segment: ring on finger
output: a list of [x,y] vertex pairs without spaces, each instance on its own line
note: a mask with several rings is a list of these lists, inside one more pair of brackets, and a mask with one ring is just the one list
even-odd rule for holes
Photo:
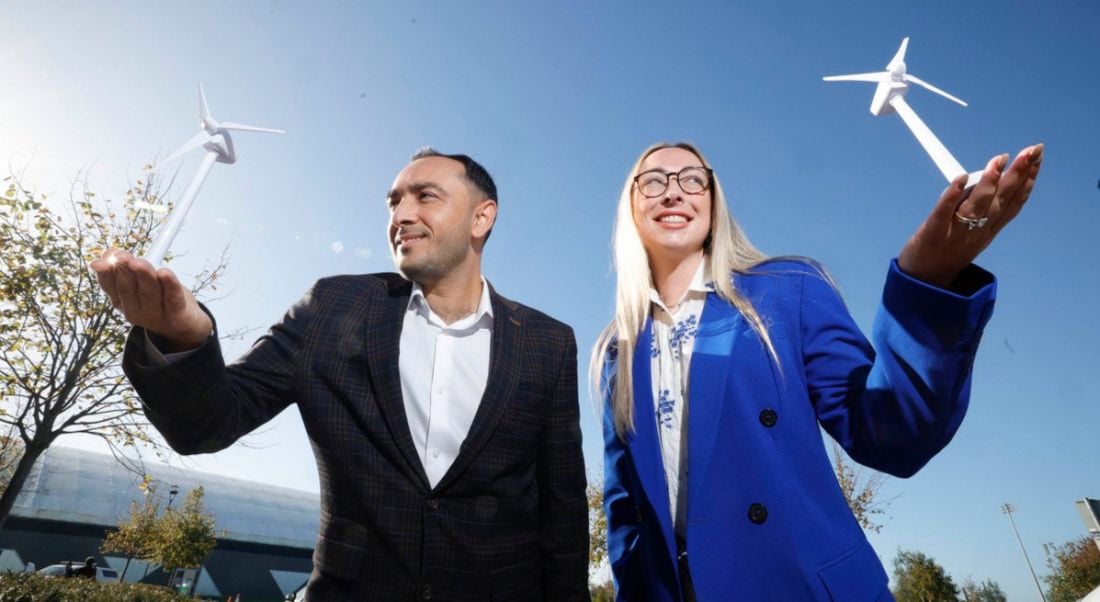
[[970,217],[961,215],[957,210],[954,214],[955,219],[966,226],[968,230],[975,230],[984,227],[988,221],[989,217]]

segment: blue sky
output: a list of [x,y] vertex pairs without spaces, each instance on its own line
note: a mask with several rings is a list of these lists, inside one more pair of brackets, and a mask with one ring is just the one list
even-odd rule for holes
[[[907,99],[966,168],[979,169],[989,157],[1041,141],[1048,145],[1043,174],[1026,210],[978,261],[999,277],[999,301],[977,359],[971,409],[953,443],[916,477],[888,482],[891,518],[872,542],[888,564],[899,547],[930,553],[957,578],[996,579],[1014,600],[1038,598],[1000,504],[1014,502],[1021,535],[1037,569],[1044,564],[1042,542],[1062,542],[1085,533],[1073,501],[1100,493],[1096,350],[1100,326],[1092,311],[1100,285],[1094,229],[1100,221],[1100,90],[1097,86],[1100,6],[1088,1],[1045,3],[828,3],[454,2],[415,1],[400,3],[190,2],[9,2],[0,9],[5,34],[0,40],[0,157],[22,169],[38,190],[62,195],[78,169],[89,166],[94,188],[116,199],[145,162],[174,149],[194,134],[197,118],[196,83],[203,80],[215,118],[287,129],[287,135],[237,135],[238,164],[214,167],[176,244],[177,270],[186,276],[230,244],[231,266],[223,288],[232,295],[212,304],[223,330],[268,326],[321,275],[392,270],[385,242],[384,192],[411,152],[423,145],[474,155],[495,175],[500,193],[500,217],[486,252],[485,273],[499,291],[571,324],[576,332],[582,360],[613,308],[609,242],[615,198],[631,162],[645,145],[658,140],[693,140],[710,157],[730,195],[732,210],[756,245],[769,254],[805,254],[824,262],[836,277],[859,324],[869,329],[889,260],[926,215],[946,183],[898,118],[869,115],[872,85],[821,82],[823,75],[880,70],[909,35],[908,71],[971,103],[966,109],[916,88]],[[190,462],[203,469],[316,491],[317,475],[300,421],[291,410],[244,446]],[[590,472],[600,473],[600,440],[590,398],[582,391],[585,450]],[[198,155],[182,163],[181,180],[191,177]],[[229,356],[245,350],[245,341],[226,344]]]

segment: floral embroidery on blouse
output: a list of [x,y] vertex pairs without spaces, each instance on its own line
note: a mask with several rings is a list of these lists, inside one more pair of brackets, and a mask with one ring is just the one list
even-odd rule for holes
[[677,322],[671,330],[669,344],[670,350],[674,359],[679,360],[683,349],[685,345],[693,340],[696,334],[698,325],[696,315],[692,314],[685,319]]
[[660,393],[657,404],[657,420],[658,424],[665,428],[671,428],[673,423],[673,413],[675,406],[676,400],[671,396],[671,392],[667,389],[662,389]]

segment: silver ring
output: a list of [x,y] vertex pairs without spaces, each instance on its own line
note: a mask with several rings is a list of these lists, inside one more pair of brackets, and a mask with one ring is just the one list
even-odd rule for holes
[[984,227],[988,221],[989,217],[982,217],[978,218],[972,217],[968,217],[961,215],[956,211],[954,214],[955,219],[961,223],[967,226],[968,230],[975,230]]

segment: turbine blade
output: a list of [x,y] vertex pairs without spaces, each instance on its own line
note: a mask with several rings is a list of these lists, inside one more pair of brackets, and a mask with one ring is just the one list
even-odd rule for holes
[[150,168],[150,171],[156,171],[209,141],[211,138],[209,134],[204,131],[201,131],[194,136],[186,143],[162,161]]
[[906,74],[904,77],[905,80],[919,85],[931,91],[957,103],[964,107],[968,106],[967,103],[956,97],[910,74]]
[[886,71],[878,72],[854,74],[822,77],[824,81],[854,81],[880,83],[889,80],[890,74]]
[[904,61],[905,54],[907,49],[907,46],[909,41],[909,37],[905,37],[902,41],[898,51],[888,65],[888,69],[892,66]]
[[238,131],[243,131],[269,133],[285,134],[286,132],[280,129],[266,128],[236,123],[234,122],[223,122],[219,124],[222,129]]
[[204,123],[208,119],[211,117],[206,100],[202,83],[200,81],[199,85],[200,103],[200,123]]

